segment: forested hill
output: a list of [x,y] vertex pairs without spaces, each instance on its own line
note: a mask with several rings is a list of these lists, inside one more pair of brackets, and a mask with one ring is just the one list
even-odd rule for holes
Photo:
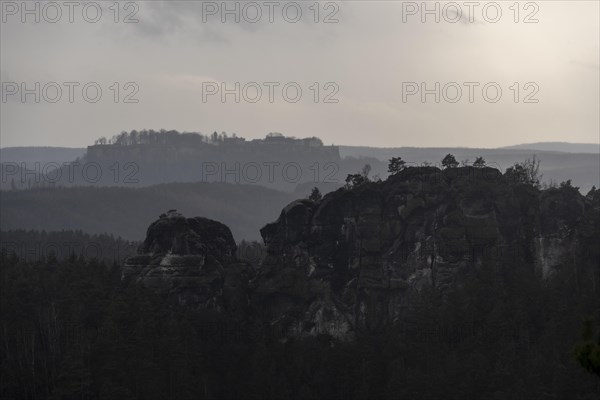
[[[197,133],[182,133],[175,131],[147,131],[121,133],[108,141],[102,138],[88,148],[82,162],[99,166],[103,173],[91,183],[96,186],[121,186],[138,187],[171,182],[215,182],[255,184],[280,190],[292,191],[300,184],[310,182],[335,182],[339,180],[340,158],[338,148],[334,146],[324,146],[320,138],[312,137],[300,139],[272,133],[261,139],[248,140],[234,135],[229,136],[225,133],[207,136]],[[75,174],[75,180],[68,180],[68,167],[63,167],[61,177],[55,184],[65,186],[90,184],[89,180]]]
[[86,152],[86,148],[56,147],[9,147],[0,149],[0,162],[5,163],[11,162],[20,164],[25,163],[29,168],[33,168],[32,164],[36,162],[43,163],[47,163],[52,162],[60,164],[73,161],[84,156]]
[[51,231],[70,230],[80,230],[92,234],[108,233],[130,240],[139,240],[143,238],[149,221],[153,220],[167,209],[175,208],[189,215],[204,216],[222,221],[229,225],[237,241],[259,239],[259,231],[262,226],[276,218],[281,208],[294,199],[296,195],[277,191],[257,185],[237,185],[221,183],[172,183],[141,188],[104,187],[37,188],[28,190],[4,191],[0,197],[0,215],[2,222],[2,230],[21,229],[30,229]]
[[[425,164],[438,165],[446,154],[453,153],[459,162],[470,166],[477,157],[483,156],[488,164],[503,171],[516,163],[535,157],[541,161],[540,170],[545,183],[558,183],[569,179],[586,194],[593,186],[600,187],[600,160],[597,144],[539,143],[494,149],[460,148],[425,148],[409,147],[383,148],[344,146],[326,146],[316,137],[298,139],[277,134],[269,134],[263,139],[249,140],[225,133],[208,135],[173,131],[135,130],[117,135],[110,139],[101,138],[86,149],[40,147],[0,148],[0,161],[2,165],[1,189],[21,189],[36,186],[116,186],[139,187],[172,182],[222,182],[260,185],[286,191],[304,190],[307,185],[316,185],[328,191],[339,187],[346,175],[357,172],[364,164],[370,164],[372,174],[386,177],[388,160],[399,156],[413,166]],[[54,171],[55,167],[78,160],[79,166],[63,166],[59,172]]]

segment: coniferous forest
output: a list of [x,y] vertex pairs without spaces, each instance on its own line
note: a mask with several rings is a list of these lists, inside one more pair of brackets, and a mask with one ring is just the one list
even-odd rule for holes
[[1,306],[0,397],[4,399],[210,399],[214,398],[275,399],[363,399],[367,398],[396,399],[536,399],[547,398],[596,399],[600,391],[598,368],[599,325],[588,318],[598,318],[600,292],[585,270],[565,261],[553,277],[543,282],[529,269],[516,263],[505,267],[500,275],[491,266],[475,269],[450,296],[444,298],[434,289],[422,290],[403,322],[358,335],[354,341],[338,341],[325,334],[307,338],[286,338],[281,331],[250,317],[240,319],[217,312],[181,306],[172,297],[123,281],[120,265],[75,254],[59,259],[52,252],[29,262],[4,249],[1,254]]

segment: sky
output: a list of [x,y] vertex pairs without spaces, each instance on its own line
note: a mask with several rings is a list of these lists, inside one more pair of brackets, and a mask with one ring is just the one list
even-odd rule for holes
[[0,146],[52,146],[85,147],[98,138],[136,129],[172,129],[208,133],[224,131],[251,139],[275,132],[298,137],[319,136],[326,144],[389,147],[498,147],[521,143],[552,141],[598,143],[600,131],[599,1],[585,1],[479,2],[473,7],[466,2],[428,2],[424,10],[420,1],[258,2],[143,1],[139,2],[75,2],[70,7],[61,2],[27,2],[27,11],[21,2],[2,1],[0,33],[0,76],[2,83],[0,119]]

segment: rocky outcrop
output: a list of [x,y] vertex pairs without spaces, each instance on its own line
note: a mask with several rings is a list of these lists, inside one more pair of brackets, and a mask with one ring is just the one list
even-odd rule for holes
[[148,229],[146,238],[138,251],[138,255],[127,260],[123,269],[123,279],[134,281],[175,298],[180,304],[219,311],[242,312],[248,305],[246,282],[253,276],[253,269],[249,264],[235,259],[236,244],[228,227],[221,223],[201,217],[185,218],[174,210],[162,215]]
[[[545,278],[552,276],[555,270],[559,267],[566,257],[571,258],[573,262],[578,262],[575,258],[581,245],[580,241],[585,234],[581,229],[584,223],[589,221],[584,221],[586,213],[586,198],[580,196],[577,190],[571,187],[564,187],[560,190],[556,188],[542,191],[539,196],[539,207],[536,227],[535,258],[537,271]],[[593,199],[589,199],[587,208],[593,208]]]
[[202,218],[185,218],[174,212],[167,213],[150,226],[139,256],[128,259],[123,276],[175,296],[183,304],[229,312],[237,312],[274,329],[286,338],[326,334],[342,340],[350,340],[361,331],[376,331],[390,324],[401,324],[408,311],[419,307],[419,295],[427,290],[440,294],[442,299],[465,284],[465,278],[484,266],[499,277],[517,266],[548,280],[556,269],[568,264],[597,269],[599,256],[594,243],[600,241],[600,196],[597,191],[585,198],[574,188],[567,186],[540,191],[532,186],[511,182],[496,169],[467,167],[442,170],[433,167],[407,168],[383,182],[368,182],[353,188],[342,188],[315,202],[307,199],[294,201],[283,209],[277,221],[260,230],[266,246],[266,254],[255,275],[250,265],[235,258],[235,243],[228,228],[220,223]]
[[343,339],[351,338],[358,331],[378,329],[390,323],[402,323],[403,311],[418,306],[414,296],[427,287],[446,295],[462,285],[465,277],[484,264],[499,272],[517,265],[525,266],[547,279],[565,258],[582,251],[578,229],[586,212],[599,205],[588,202],[572,187],[540,191],[534,187],[508,181],[497,169],[464,167],[441,171],[436,168],[409,168],[383,182],[370,182],[352,189],[341,189],[326,196],[318,204],[308,200],[296,201],[286,207],[277,221],[264,227],[261,232],[267,247],[267,256],[254,283],[253,301],[265,314],[265,318],[291,336],[326,334]]

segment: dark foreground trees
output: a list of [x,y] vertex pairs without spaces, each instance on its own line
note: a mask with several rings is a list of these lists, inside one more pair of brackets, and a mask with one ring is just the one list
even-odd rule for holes
[[531,185],[539,188],[541,182],[542,176],[539,172],[540,164],[540,160],[533,156],[533,158],[517,163],[510,167],[505,172],[505,176],[513,182]]
[[486,265],[473,272],[462,289],[445,298],[427,288],[421,293],[420,307],[407,314],[403,324],[360,334],[355,343],[341,343],[326,337],[281,342],[281,334],[259,324],[226,319],[223,315],[183,308],[143,288],[121,284],[119,268],[76,257],[61,261],[51,256],[33,264],[4,253],[0,254],[1,276],[0,305],[0,399],[231,399],[340,399],[391,398],[529,399],[550,398],[587,399],[598,398],[600,380],[579,366],[571,350],[579,338],[581,319],[599,304],[599,294],[590,281],[581,279],[572,265],[565,265],[557,277],[544,285],[522,265],[508,266],[501,279],[490,279],[497,274]]
[[582,334],[583,342],[577,345],[575,349],[575,356],[583,368],[592,373],[596,374],[600,379],[600,330],[597,330],[593,320],[589,319],[584,322],[583,336]]

